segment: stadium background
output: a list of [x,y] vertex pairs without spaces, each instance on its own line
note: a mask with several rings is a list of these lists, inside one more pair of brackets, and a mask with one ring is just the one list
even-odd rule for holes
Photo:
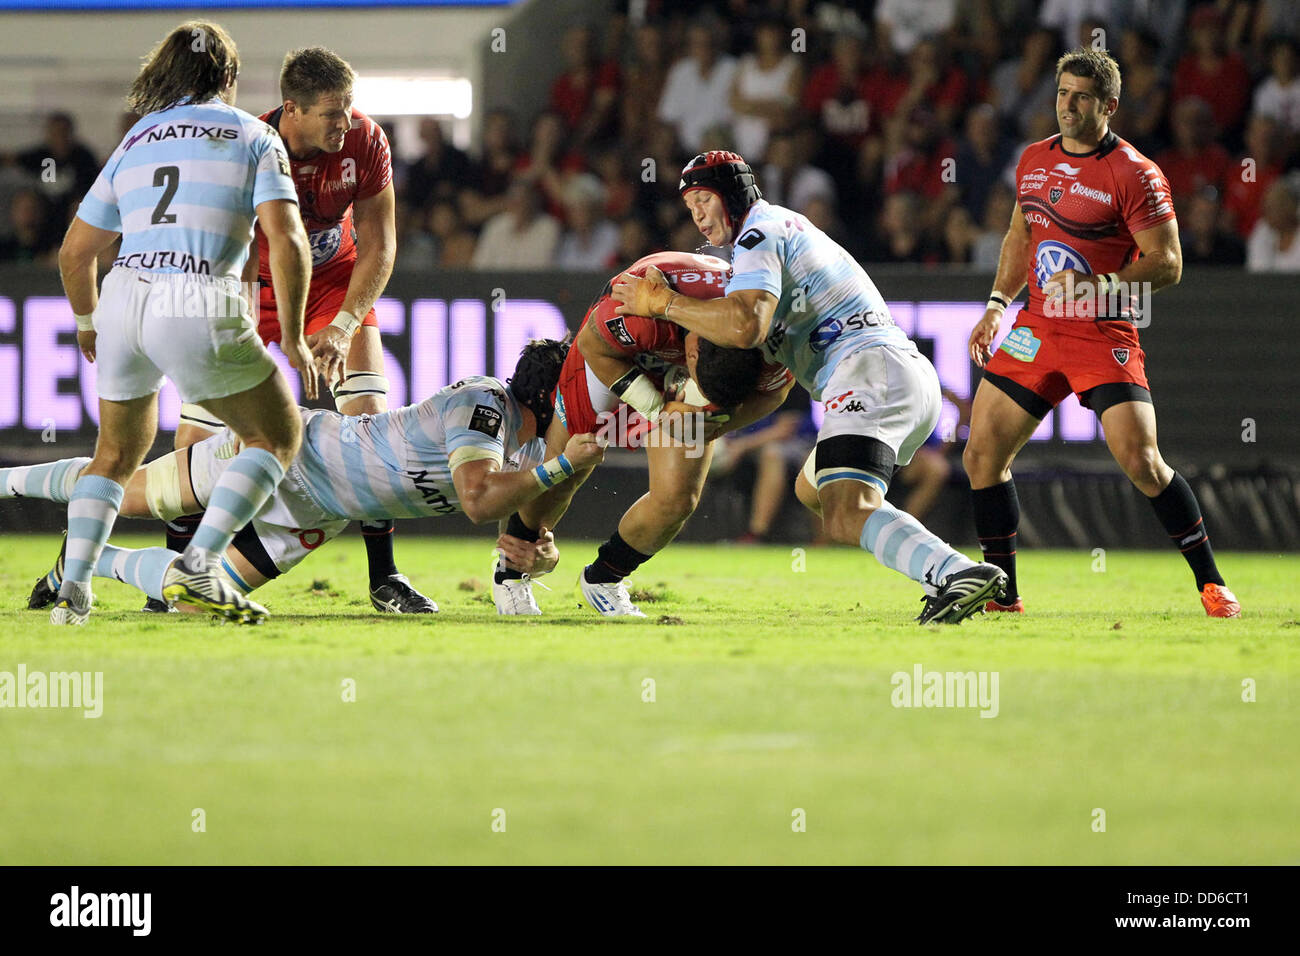
[[[866,266],[905,327],[930,343],[946,387],[965,398],[979,374],[964,357],[965,338],[982,309],[1012,199],[1005,175],[1025,143],[1052,133],[1052,64],[1065,47],[1099,38],[1119,57],[1125,84],[1114,129],[1159,162],[1171,179],[1185,247],[1184,281],[1156,296],[1144,338],[1166,457],[1192,479],[1221,547],[1300,548],[1300,424],[1291,390],[1300,349],[1292,317],[1300,243],[1295,242],[1300,89],[1293,41],[1300,17],[1288,3],[1089,2],[817,3],[548,2],[299,11],[195,6],[230,29],[242,53],[239,105],[255,113],[275,103],[278,65],[287,47],[326,44],[348,59],[361,75],[356,106],[381,121],[394,143],[399,204],[399,263],[380,306],[397,402],[415,400],[468,373],[506,374],[523,339],[575,327],[613,268],[658,248],[694,248],[699,240],[676,196],[677,169],[700,148],[739,146],[756,166],[767,198],[798,208],[846,245]],[[139,56],[181,18],[182,11],[0,13],[0,312],[0,459],[6,463],[89,453],[94,439],[93,379],[79,357],[52,258],[62,227],[122,129],[121,98]],[[1159,528],[1112,464],[1093,421],[1070,400],[1022,455],[1016,476],[1025,506],[1025,543],[1064,546],[1164,546]],[[603,537],[645,481],[638,456],[613,454],[565,523],[569,535]],[[715,80],[727,62],[776,98],[759,106],[730,103],[725,84],[675,88],[709,124],[658,119],[675,65],[712,54]],[[730,482],[713,482],[683,538],[715,541],[743,531],[744,507]],[[972,540],[956,432],[949,450],[954,475],[928,524],[954,541]],[[5,510],[10,527],[53,528],[62,511],[34,504]],[[806,538],[807,523],[787,512],[776,536]],[[472,530],[457,518],[429,526],[441,534]],[[164,395],[164,427],[174,422],[175,402]]]

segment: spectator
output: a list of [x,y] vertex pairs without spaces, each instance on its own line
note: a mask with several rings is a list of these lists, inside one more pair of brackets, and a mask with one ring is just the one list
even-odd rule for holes
[[760,23],[755,36],[755,52],[742,56],[737,65],[731,91],[730,104],[734,117],[733,124],[735,148],[752,164],[763,160],[771,133],[783,131],[789,123],[793,107],[798,103],[802,76],[798,62],[785,46],[789,35],[781,21],[769,20]]
[[955,144],[945,136],[936,116],[926,106],[917,106],[913,110],[902,133],[903,145],[899,152],[887,159],[886,178],[886,193],[902,191],[913,192],[926,200],[922,211],[924,229],[936,231],[946,218],[947,210],[957,199],[958,192],[950,172],[956,152]]
[[828,173],[811,165],[808,160],[812,145],[812,134],[809,129],[796,133],[785,133],[774,137],[769,154],[769,160],[760,177],[764,198],[777,205],[781,205],[802,213],[814,198],[823,198],[833,202],[836,195],[835,182]]
[[26,187],[14,193],[10,200],[9,215],[12,235],[0,241],[0,262],[32,262],[44,265],[53,265],[58,243],[56,228],[57,221],[53,218],[49,205],[35,189]]
[[688,54],[676,62],[669,70],[658,110],[658,118],[674,126],[678,140],[689,153],[699,152],[707,130],[720,125],[725,126],[731,123],[730,95],[736,68],[735,60],[726,55],[719,55],[714,34],[724,32],[716,21],[696,19],[688,27]]
[[990,191],[985,207],[980,230],[974,238],[971,254],[971,264],[980,271],[991,272],[996,271],[1000,257],[1002,243],[1014,212],[1016,200],[1014,190],[1000,182]]
[[1269,57],[1270,73],[1255,90],[1253,102],[1253,113],[1271,117],[1279,123],[1287,139],[1287,151],[1289,155],[1295,152],[1300,135],[1300,52],[1296,39],[1292,37],[1277,37],[1271,43]]
[[74,121],[68,113],[56,112],[46,117],[44,142],[17,153],[14,160],[19,167],[37,179],[41,193],[49,204],[51,220],[64,223],[74,206],[90,188],[99,172],[101,164],[90,149],[76,138]]
[[957,0],[931,0],[919,3],[914,0],[878,0],[875,9],[875,18],[883,40],[897,56],[907,57],[924,38],[945,33],[953,27],[957,13]]
[[582,146],[596,139],[608,137],[613,131],[620,79],[618,67],[613,61],[597,62],[591,30],[585,26],[574,26],[566,33],[561,47],[567,68],[552,84],[550,92],[550,109],[562,118],[573,145]]
[[425,117],[419,123],[419,136],[425,148],[420,158],[408,164],[405,171],[404,201],[423,212],[434,200],[453,198],[462,185],[473,180],[471,161],[465,153],[446,141],[441,123],[435,117]]
[[436,246],[433,236],[424,229],[424,209],[414,208],[404,200],[396,202],[395,211],[395,227],[397,244],[394,268],[398,270],[421,270],[433,266]]
[[867,252],[861,237],[861,231],[849,232],[836,212],[836,205],[832,199],[822,195],[813,195],[807,202],[802,211],[806,218],[825,233],[858,261],[862,261]]
[[1230,265],[1241,266],[1245,260],[1245,245],[1239,237],[1219,227],[1220,214],[1219,193],[1211,187],[1206,187],[1189,198],[1179,216],[1180,236],[1184,264],[1216,266]]
[[1143,30],[1130,29],[1124,32],[1121,42],[1121,62],[1123,86],[1119,112],[1115,124],[1118,133],[1144,155],[1153,156],[1162,149],[1161,131],[1165,121],[1168,98],[1167,84],[1158,64],[1159,44],[1154,34]]
[[805,87],[802,100],[802,109],[806,116],[815,118],[821,135],[822,149],[818,161],[834,178],[841,189],[853,178],[858,152],[873,127],[878,131],[880,122],[872,110],[864,88],[867,75],[864,63],[862,37],[850,32],[842,32],[832,37],[831,60],[813,70]]
[[869,261],[880,263],[932,263],[940,261],[940,252],[926,236],[922,229],[921,222],[924,199],[917,192],[901,191],[890,195],[885,200],[880,222],[879,238],[868,254]]
[[1008,163],[1012,161],[1011,143],[1002,137],[999,120],[995,108],[990,104],[979,104],[966,115],[965,135],[956,155],[955,173],[962,204],[969,212],[972,218],[978,220],[982,218],[989,193],[997,183]]
[[1198,98],[1210,105],[1213,122],[1213,135],[1222,138],[1235,136],[1244,119],[1250,96],[1250,76],[1243,60],[1238,54],[1225,50],[1223,18],[1215,7],[1205,4],[1194,11],[1189,20],[1189,48],[1179,61],[1174,74],[1171,97],[1175,110],[1181,101],[1190,98]]
[[1002,63],[995,71],[991,81],[992,101],[1005,122],[1010,123],[1020,136],[1028,136],[1031,124],[1041,115],[1054,115],[1056,83],[1055,62],[1058,49],[1055,31],[1041,28],[1033,31],[1025,38],[1019,58]]
[[485,115],[482,142],[482,156],[474,168],[476,176],[471,185],[460,194],[460,212],[468,226],[476,228],[505,208],[505,196],[515,167],[521,158],[513,133],[513,115],[507,110],[492,110]]
[[[1115,23],[1118,11],[1112,0],[1046,0],[1040,9],[1038,22],[1040,26],[1054,30],[1061,46],[1068,50],[1080,44],[1086,47],[1092,47],[1091,33],[1083,34],[1084,23]],[[1087,36],[1081,41],[1081,36]]]
[[1300,272],[1300,238],[1297,234],[1297,226],[1300,222],[1298,211],[1298,190],[1288,179],[1278,179],[1265,193],[1261,216],[1254,228],[1247,243],[1246,268],[1252,272]]
[[620,224],[618,246],[616,257],[619,264],[630,264],[656,251],[651,232],[644,220],[636,216],[630,216]]
[[634,185],[646,167],[640,165],[634,171],[630,169],[623,151],[617,146],[612,146],[597,153],[594,163],[594,170],[604,187],[605,193],[604,216],[612,220],[620,221],[630,215],[637,198],[637,190]]
[[907,116],[915,106],[923,106],[934,112],[943,131],[947,133],[955,130],[957,120],[966,104],[968,89],[968,82],[965,75],[958,67],[947,61],[939,42],[933,38],[926,38],[915,44],[907,60],[909,85],[905,94],[894,106],[894,116]]
[[953,206],[948,212],[943,228],[944,262],[951,264],[966,264],[972,261],[975,241],[978,237],[978,231],[970,212],[962,206]]
[[601,216],[605,198],[605,190],[599,179],[587,172],[573,177],[566,186],[565,204],[568,227],[560,242],[556,257],[556,267],[568,271],[596,271],[615,265],[614,259],[619,240],[618,226]]
[[1186,98],[1175,104],[1172,117],[1173,146],[1154,159],[1170,184],[1176,210],[1181,203],[1206,186],[1222,191],[1232,163],[1231,157],[1223,146],[1214,141],[1212,112],[1207,103],[1195,98]]
[[443,268],[471,268],[476,245],[476,237],[465,228],[455,205],[447,200],[434,203],[428,214],[428,232],[433,236],[436,264]]
[[555,219],[564,220],[564,194],[567,180],[585,167],[582,154],[571,148],[572,144],[568,142],[563,120],[558,113],[547,111],[538,115],[534,120],[528,153],[520,157],[516,163],[515,172],[528,174],[541,190],[547,213]]
[[473,256],[472,265],[478,269],[543,269],[552,266],[561,228],[558,221],[542,210],[542,196],[532,177],[520,174],[513,180],[507,192],[506,209],[489,220],[484,227]]
[[1249,236],[1258,218],[1263,197],[1267,190],[1283,173],[1282,131],[1278,121],[1271,116],[1255,115],[1247,123],[1245,138],[1245,154],[1229,169],[1224,186],[1223,210],[1239,237],[1244,239]]
[[663,31],[658,25],[646,24],[639,27],[635,33],[631,61],[626,67],[620,106],[620,140],[625,147],[636,153],[639,147],[643,156],[649,152],[642,147],[648,137],[648,125],[645,121],[647,106],[661,101],[667,74],[663,52]]

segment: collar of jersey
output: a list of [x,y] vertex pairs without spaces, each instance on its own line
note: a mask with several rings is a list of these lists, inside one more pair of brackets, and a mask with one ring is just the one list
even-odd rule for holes
[[1063,135],[1058,135],[1051,145],[1050,149],[1059,149],[1063,154],[1073,158],[1103,157],[1116,148],[1119,142],[1119,137],[1109,128],[1107,134],[1093,150],[1083,153],[1076,153],[1068,151],[1063,145]]

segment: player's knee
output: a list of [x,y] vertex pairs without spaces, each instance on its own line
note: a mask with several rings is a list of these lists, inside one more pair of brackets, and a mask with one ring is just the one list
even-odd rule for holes
[[1156,447],[1148,445],[1139,445],[1123,449],[1117,457],[1121,466],[1134,485],[1149,495],[1157,494],[1163,487],[1166,467]]
[[699,504],[699,492],[692,489],[673,489],[661,494],[651,494],[657,511],[668,522],[674,524],[683,522],[691,516]]
[[346,372],[342,380],[331,388],[337,410],[343,414],[351,416],[366,414],[380,414],[387,410],[387,396],[390,386],[386,377],[382,374],[370,371],[358,370]]
[[852,508],[837,508],[827,511],[824,515],[824,524],[827,535],[838,543],[857,545],[860,541],[863,525],[876,508],[872,503],[862,502]]
[[983,442],[971,437],[962,453],[963,467],[973,483],[985,484],[996,482],[1001,474],[1009,467],[1009,462],[1004,455],[998,454]]

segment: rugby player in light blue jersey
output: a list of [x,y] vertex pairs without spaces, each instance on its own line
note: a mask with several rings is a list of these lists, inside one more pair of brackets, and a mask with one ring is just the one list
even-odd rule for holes
[[920,583],[926,592],[919,622],[957,623],[1003,593],[1007,575],[995,566],[970,561],[923,527],[917,520],[884,500],[896,466],[906,465],[934,429],[940,413],[941,389],[932,365],[896,325],[872,280],[852,257],[802,215],[764,201],[751,169],[735,152],[713,151],[696,156],[684,169],[678,188],[697,227],[712,246],[732,246],[732,275],[723,297],[707,300],[688,297],[659,282],[625,273],[611,288],[621,314],[647,315],[670,321],[721,346],[743,348],[761,346],[768,359],[785,364],[815,399],[825,401],[826,415],[816,446],[797,483],[801,501],[823,516],[828,534],[838,542],[857,544],[887,566]]
[[[345,416],[335,411],[299,409],[305,438],[280,485],[226,549],[219,566],[225,583],[243,594],[287,571],[355,520],[425,517],[463,513],[475,523],[504,519],[547,490],[601,463],[605,446],[591,433],[572,435],[562,453],[546,462],[544,434],[553,416],[552,396],[566,353],[566,343],[540,339],[526,346],[509,381],[476,375],[446,387],[422,402],[377,415]],[[149,463],[128,480],[121,513],[129,517],[166,519],[211,506],[216,490],[237,459],[238,439],[230,429]],[[167,548],[123,549],[106,544],[94,568],[96,576],[116,578],[160,599],[169,570],[181,555]],[[0,497],[24,496],[66,501],[87,458],[0,470]],[[528,577],[552,570],[559,557],[549,530],[543,528],[535,543],[503,536],[498,541],[505,558]],[[51,572],[36,583],[28,607],[41,607],[55,598],[65,562],[62,553]]]
[[[267,124],[233,106],[239,62],[234,42],[218,24],[193,20],[176,28],[151,52],[127,96],[128,106],[142,118],[129,130],[82,201],[58,254],[62,281],[77,321],[79,346],[88,361],[97,362],[100,430],[94,458],[82,471],[69,497],[66,569],[50,618],[54,624],[84,624],[92,607],[91,577],[123,501],[124,488],[153,442],[157,424],[157,395],[166,374],[175,383],[184,401],[200,405],[238,434],[242,447],[211,492],[209,508],[181,560],[170,564],[162,591],[166,602],[196,606],[240,622],[258,622],[267,612],[238,592],[218,572],[220,555],[276,488],[301,443],[301,420],[286,383],[260,339],[238,283],[257,219],[268,237],[285,356],[302,375],[308,400],[317,397],[317,371],[303,337],[303,311],[312,262],[287,155],[278,135]],[[95,258],[120,236],[120,252],[97,295]]]

